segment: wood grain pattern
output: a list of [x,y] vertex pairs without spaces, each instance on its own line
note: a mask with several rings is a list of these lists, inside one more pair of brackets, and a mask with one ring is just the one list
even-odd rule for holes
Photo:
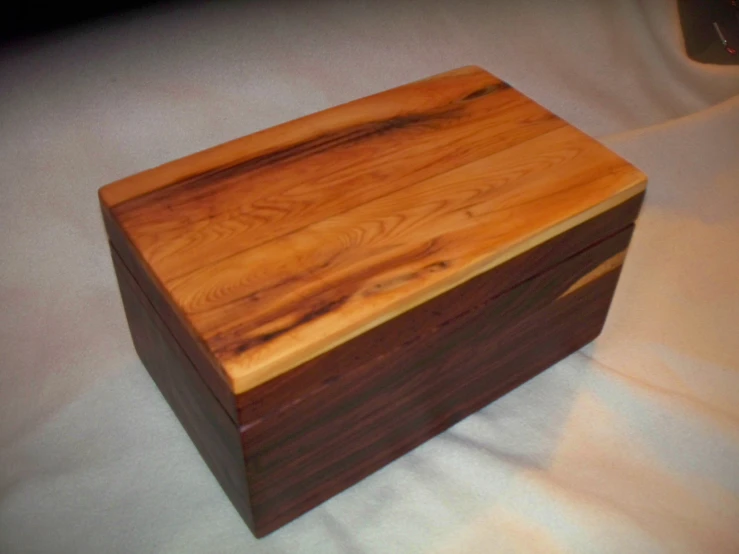
[[[620,270],[619,265],[567,294],[562,294],[576,281],[626,249],[634,226],[630,226],[563,262],[501,293],[497,279],[510,270],[506,264],[480,277],[466,290],[468,311],[449,318],[437,318],[437,324],[417,328],[416,337],[369,352],[364,337],[345,344],[246,394],[254,401],[259,395],[272,404],[272,394],[283,386],[302,391],[306,381],[312,381],[311,394],[295,396],[267,414],[261,412],[241,426],[257,536],[268,533],[368,475],[502,395],[591,340],[600,332]],[[526,254],[508,264],[521,269],[530,266],[528,258],[542,253]],[[295,387],[295,380],[302,380],[300,389]]]
[[[417,342],[429,328],[436,328],[473,312],[493,298],[501,295],[518,285],[550,270],[565,260],[583,252],[599,242],[617,235],[624,239],[623,230],[628,229],[639,213],[645,194],[640,194],[618,206],[581,224],[569,231],[553,238],[499,266],[389,321],[271,381],[237,396],[238,422],[247,426],[260,419],[289,408],[312,397],[319,398],[335,382],[344,378],[345,368],[364,366],[390,352]],[[568,291],[604,265],[591,262],[587,264],[596,268],[582,277],[570,276],[566,281],[576,279]],[[626,243],[619,241],[617,250]]]
[[244,393],[394,318],[641,194],[646,180],[637,169],[480,68],[463,68],[271,129],[105,187],[99,193],[116,249],[131,251],[146,279],[172,312],[173,325],[199,345],[205,372],[209,363],[215,376],[234,396]]
[[581,277],[566,290],[561,296],[565,296],[572,293],[603,275],[610,272],[623,265],[626,255],[626,249],[614,255],[600,264],[589,272]]
[[239,425],[232,420],[202,378],[117,252],[112,253],[130,326],[139,355],[223,487],[256,536],[264,536],[341,491],[525,381],[594,338],[603,324],[643,196],[639,195],[604,213],[588,220],[440,296],[236,398]]
[[[208,343],[231,378],[235,392],[249,389],[398,315],[531,248],[540,241],[560,233],[592,215],[588,208],[607,188],[601,175],[617,187],[631,184],[631,175],[614,164],[591,165],[583,150],[567,141],[571,129],[551,133],[536,152],[546,159],[539,167],[529,159],[522,171],[515,147],[493,161],[465,166],[462,176],[443,175],[438,189],[425,181],[426,194],[406,189],[290,235],[194,273],[185,281],[171,283],[170,292]],[[568,188],[563,189],[556,164],[569,155],[574,159]],[[633,196],[633,189],[618,190],[596,205],[598,210]],[[519,175],[516,188],[505,187],[513,171],[528,172],[533,166],[531,181]],[[499,181],[495,180],[497,169],[503,174]],[[284,252],[293,254],[285,260]]]
[[136,351],[154,381],[179,419],[201,455],[242,517],[250,528],[254,527],[243,453],[241,446],[239,429],[202,379],[176,339],[170,332],[118,254],[111,248],[112,257],[130,330]]
[[252,134],[120,180],[103,187],[100,192],[101,200],[104,205],[111,207],[161,189],[209,174],[229,169],[243,162],[262,157],[308,142],[318,136],[327,136],[347,128],[360,126],[378,120],[389,120],[403,115],[420,113],[449,103],[459,98],[473,97],[501,82],[480,68],[471,66],[458,69],[339,106]]
[[[143,294],[151,305],[156,316],[181,347],[184,354],[207,386],[216,397],[232,421],[236,422],[238,418],[235,397],[221,372],[219,364],[191,328],[183,323],[179,313],[169,300],[168,294],[147,272],[145,263],[139,258],[136,250],[125,237],[121,229],[111,219],[108,212],[103,210],[103,219],[108,235],[115,260],[120,261],[141,289]],[[115,249],[111,244],[116,244]]]
[[[504,84],[485,88],[487,94],[467,101],[459,100],[428,113],[408,115],[339,131],[328,137],[318,137],[301,145],[279,151],[271,156],[247,161],[226,170],[206,174],[182,184],[146,196],[114,209],[124,225],[134,228],[137,243],[165,282],[194,270],[336,214],[488,154],[496,152],[564,124]],[[201,200],[205,195],[210,199],[204,206]],[[490,124],[481,126],[483,118]]]

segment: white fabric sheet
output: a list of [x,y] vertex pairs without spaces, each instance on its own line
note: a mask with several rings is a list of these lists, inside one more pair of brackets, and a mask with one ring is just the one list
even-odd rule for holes
[[[270,2],[187,4],[158,7],[13,45],[0,54],[0,553],[115,553],[119,552],[392,553],[580,552],[585,553],[739,553],[739,72],[738,68],[699,65],[683,54],[675,4],[671,2],[421,1],[377,2]],[[129,338],[97,205],[96,188],[112,180],[307,113],[466,64],[479,64],[619,152],[650,175],[648,195],[605,330],[601,338],[512,393],[267,538],[252,538],[137,358]]]

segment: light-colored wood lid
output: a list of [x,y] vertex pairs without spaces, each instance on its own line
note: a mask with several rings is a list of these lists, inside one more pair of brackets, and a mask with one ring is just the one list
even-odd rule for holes
[[466,67],[337,107],[257,133],[116,182],[99,190],[102,204],[135,247],[155,284],[169,297],[189,331],[203,343],[235,394],[244,392],[613,207],[644,190],[646,176],[612,152],[477,66]]

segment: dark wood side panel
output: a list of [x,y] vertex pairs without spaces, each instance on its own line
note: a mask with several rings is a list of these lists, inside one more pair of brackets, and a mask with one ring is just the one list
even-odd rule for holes
[[234,396],[223,377],[219,375],[214,362],[207,354],[204,345],[191,333],[178,317],[171,302],[157,285],[152,278],[129,240],[105,207],[101,207],[104,222],[109,239],[118,261],[122,263],[148,300],[150,305],[184,351],[191,364],[234,422],[238,419]]
[[151,376],[179,419],[193,442],[238,511],[250,527],[254,529],[243,455],[238,428],[203,381],[190,360],[183,352],[179,344],[165,326],[116,252],[111,248],[114,265],[130,330],[137,353]]
[[[478,306],[449,318],[442,315],[407,342],[369,357],[361,337],[316,359],[297,370],[296,379],[316,384],[310,396],[300,396],[294,388],[295,401],[241,425],[257,537],[267,534],[334,495],[476,411],[594,339],[601,330],[617,282],[620,266],[568,294],[564,294],[575,281],[627,248],[633,227],[629,226],[614,235],[502,293],[496,287],[496,275],[506,275],[506,266],[491,271],[486,286],[468,289],[467,305]],[[509,263],[523,271],[544,254],[532,250]],[[288,394],[275,383],[262,388],[262,394]],[[269,405],[271,400],[265,397],[263,405]]]

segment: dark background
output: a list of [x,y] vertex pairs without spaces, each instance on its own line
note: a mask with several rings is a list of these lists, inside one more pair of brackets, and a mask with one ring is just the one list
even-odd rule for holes
[[14,0],[3,6],[0,18],[0,38],[5,42],[9,42],[15,39],[25,38],[63,29],[67,27],[90,22],[116,14],[138,9],[157,4],[166,4],[167,2],[152,0],[112,0],[92,3],[84,2],[56,2],[52,4],[45,2],[34,2]]
[[713,26],[713,22],[718,23],[729,45],[739,51],[739,11],[731,5],[731,0],[677,0],[686,52],[689,57],[697,62],[716,64],[739,64],[739,55],[730,55],[723,47]]
[[[114,0],[99,2],[92,5],[86,2],[61,2],[50,6],[46,3],[15,1],[4,7],[0,20],[0,41],[6,45],[17,40],[63,29],[74,25],[91,23],[99,19],[156,5],[168,5],[185,3],[172,0]],[[689,57],[702,63],[723,64],[739,64],[739,55],[732,56],[725,51],[718,38],[712,24],[713,20],[719,23],[726,38],[731,46],[739,50],[739,20],[729,0],[676,0],[679,10],[686,51]]]

